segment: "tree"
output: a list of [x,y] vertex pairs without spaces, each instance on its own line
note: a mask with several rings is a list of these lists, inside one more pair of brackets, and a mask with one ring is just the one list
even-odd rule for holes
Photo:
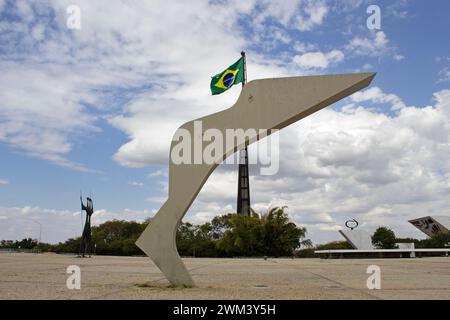
[[71,238],[67,240],[63,243],[60,242],[60,243],[54,246],[54,251],[57,253],[78,253],[80,246],[81,241],[81,237],[76,237],[78,238]]
[[307,247],[311,246],[311,240],[304,240],[306,233],[306,228],[298,227],[292,221],[291,223],[288,216],[285,211],[287,207],[274,207],[266,215],[262,217],[264,228],[264,239],[266,251],[266,255],[275,256],[288,256],[292,255],[294,250],[300,247],[302,244]]
[[194,256],[195,245],[194,245],[196,229],[195,226],[190,223],[184,223],[182,222],[178,228],[177,233],[177,248],[180,255],[185,256]]
[[316,246],[316,250],[342,250],[353,249],[353,247],[346,241],[335,241],[324,244],[321,244]]
[[24,249],[33,249],[37,246],[38,242],[37,240],[30,238],[25,238],[21,240],[12,241],[14,240],[1,240],[0,244],[0,248],[8,248],[15,249],[19,248]]
[[112,221],[108,221],[96,227],[92,227],[92,245],[97,244],[96,253],[100,255],[104,254],[121,255],[134,255],[141,254],[141,252],[135,244],[136,240],[146,227],[146,223],[139,223],[135,221],[113,220]]
[[324,244],[320,244],[312,248],[308,246],[304,246],[307,248],[304,248],[295,252],[295,256],[299,258],[319,258],[320,256],[321,255],[315,253],[316,250],[337,250],[352,249],[353,247],[346,241],[334,241]]
[[229,227],[223,234],[222,238],[218,240],[217,247],[227,256],[258,256],[265,255],[264,244],[265,246],[263,222],[257,214],[253,213],[249,218],[242,215],[234,214],[228,219]]
[[421,248],[444,248],[449,246],[450,244],[450,232],[439,232],[431,237],[431,238],[420,241],[420,244],[419,244]]
[[20,241],[16,241],[14,246],[15,248],[28,249],[32,249],[36,247],[38,243],[38,241],[30,238],[25,238]]
[[232,226],[230,222],[232,218],[235,214],[230,214],[214,217],[212,221],[211,222],[211,233],[210,235],[212,239],[216,240],[221,239],[226,231],[230,230]]
[[[128,221],[112,220],[92,228],[92,240],[91,245],[96,247],[95,254],[102,255],[138,255],[142,253],[135,243],[138,237],[146,227],[147,223],[140,223],[133,221]],[[63,243],[53,246],[53,250],[58,253],[77,253],[79,249],[81,238],[78,237],[74,239],[69,239]]]
[[[265,215],[260,215],[253,211],[250,217],[234,214],[229,214],[217,217],[210,222],[199,225],[194,225],[190,223],[181,223],[177,230],[177,246],[179,254],[185,256],[205,257],[260,256],[291,256],[299,246],[311,247],[310,240],[305,239],[306,229],[299,227],[290,221],[284,207],[270,209]],[[92,245],[96,247],[96,255],[134,255],[143,254],[135,244],[135,242],[151,220],[147,219],[144,223],[116,220],[108,221],[98,226],[92,227]],[[69,239],[62,243],[55,245],[41,243],[38,248],[43,251],[53,251],[57,253],[77,253],[80,247],[81,237]],[[0,246],[5,248],[9,247],[14,248],[35,248],[37,244],[36,240],[25,239],[21,241],[1,241]]]
[[218,248],[228,256],[291,256],[295,249],[299,248],[301,245],[310,246],[311,244],[310,240],[305,240],[306,228],[297,227],[289,218],[285,211],[286,207],[277,207],[272,209],[266,214],[261,216],[254,212],[251,217],[246,217],[234,214],[226,217],[225,223],[221,224],[223,231],[223,237],[217,241]]
[[375,232],[372,237],[372,244],[379,249],[392,249],[397,248],[396,243],[396,238],[395,234],[391,229],[384,227],[379,227]]
[[217,252],[215,242],[212,238],[212,227],[210,223],[206,223],[202,225],[197,226],[190,223],[181,223],[178,229],[177,234],[177,246],[179,254],[183,256],[208,257],[213,257],[217,256]]

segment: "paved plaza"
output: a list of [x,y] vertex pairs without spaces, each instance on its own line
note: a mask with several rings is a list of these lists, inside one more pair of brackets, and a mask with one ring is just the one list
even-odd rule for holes
[[[193,288],[173,288],[149,258],[141,257],[122,257],[98,256],[88,259],[83,259],[68,255],[12,253],[0,253],[0,299],[204,299],[450,299],[450,257],[406,259],[334,260],[310,259],[229,259],[191,258],[183,259],[197,286]],[[66,285],[67,277],[66,270],[69,265],[79,265],[81,272],[81,290],[69,290]],[[367,290],[366,282],[370,275],[365,272],[370,265],[378,265],[381,269],[381,290]]]

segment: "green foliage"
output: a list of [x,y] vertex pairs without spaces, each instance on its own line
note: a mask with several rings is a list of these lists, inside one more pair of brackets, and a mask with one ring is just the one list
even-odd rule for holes
[[[177,247],[181,256],[209,257],[268,256],[276,257],[293,255],[300,258],[318,258],[314,250],[328,250],[351,249],[351,245],[344,241],[337,241],[319,245],[313,248],[310,239],[305,239],[306,229],[297,226],[289,220],[284,207],[272,208],[268,213],[262,215],[252,212],[252,217],[245,217],[235,214],[229,214],[213,218],[211,222],[200,225],[194,225],[190,223],[181,223],[177,232]],[[135,242],[150,220],[147,220],[143,223],[113,220],[92,228],[92,253],[94,253],[94,245],[96,245],[96,254],[103,255],[142,255],[141,251],[136,247]],[[395,243],[415,243],[416,248],[444,248],[450,246],[450,232],[437,234],[431,238],[423,240],[419,240],[411,238],[396,238],[393,231],[384,227],[379,227],[372,237],[373,244],[379,248],[395,248]],[[19,249],[31,249],[43,252],[70,253],[78,253],[81,237],[69,239],[63,243],[55,244],[38,243],[35,239],[27,238],[19,241],[5,240],[0,240],[0,248]]]
[[441,232],[437,234],[436,234],[432,237],[431,238],[420,241],[419,245],[417,246],[420,248],[444,248],[449,246],[450,244],[450,232]]
[[134,221],[112,220],[113,221],[108,221],[96,227],[92,227],[92,246],[96,245],[96,254],[103,255],[137,255],[142,253],[134,243],[146,227],[147,223],[139,223]]
[[190,223],[181,223],[178,229],[177,236],[177,246],[179,254],[183,256],[208,257],[216,257],[217,253],[215,249],[215,242],[212,238],[212,228],[211,224],[207,223],[199,226],[195,226]]
[[353,247],[346,241],[336,241],[325,244],[319,245],[316,246],[316,250],[342,250],[353,249]]
[[295,257],[300,258],[318,258],[319,256],[319,255],[315,253],[316,248],[304,248],[306,249],[302,249],[295,252]]
[[397,240],[395,234],[392,230],[385,227],[379,227],[375,232],[372,237],[372,244],[379,249],[392,249],[397,248],[396,244]]
[[[301,247],[311,247],[311,241],[305,239],[306,229],[295,225],[289,218],[284,207],[271,209],[268,213],[262,215],[252,212],[252,217],[245,217],[241,215],[231,214],[215,217],[211,222],[198,225],[194,225],[190,223],[181,223],[177,231],[177,247],[180,255],[184,256],[207,257],[260,256],[292,256],[295,250]],[[92,237],[91,244],[93,253],[100,255],[135,255],[142,254],[134,243],[150,221],[142,222],[112,220],[92,228]],[[81,237],[76,237],[55,245],[40,244],[40,250],[45,251],[53,251],[57,253],[78,253],[80,245]],[[29,243],[30,239],[20,241],[23,248],[36,246],[37,242]],[[12,243],[3,241],[2,245],[15,245],[20,242]]]
[[307,247],[303,249],[295,251],[295,256],[299,258],[319,258],[320,256],[319,254],[315,254],[316,249],[317,250],[339,250],[352,249],[352,246],[346,241],[336,241],[324,244],[320,244],[316,246],[313,248]]
[[78,253],[80,246],[81,238],[79,237],[77,238],[71,238],[62,243],[61,242],[54,246],[54,251],[57,253]]
[[37,246],[38,242],[37,240],[30,238],[25,238],[19,241],[6,240],[2,240],[0,243],[0,247],[2,248],[21,249],[33,249]]
[[218,240],[217,245],[218,249],[223,252],[223,255],[228,256],[263,256],[265,246],[263,232],[263,222],[257,214],[253,213],[253,215],[249,217],[235,214],[228,219],[226,218],[227,222],[226,229],[223,234],[222,238]]
[[177,244],[178,250],[181,255],[202,257],[203,256],[213,257],[256,256],[291,256],[294,250],[302,245],[307,246],[311,245],[310,240],[304,240],[306,233],[306,229],[298,227],[290,221],[284,207],[282,208],[273,208],[266,214],[261,216],[254,212],[250,217],[234,214],[229,214],[214,218],[211,222],[199,226],[195,226],[189,223],[182,223],[178,229],[177,238]]
[[280,208],[274,208],[266,215],[262,217],[264,228],[264,242],[266,249],[266,255],[273,256],[287,256],[292,255],[294,250],[300,247],[302,244],[306,246],[311,246],[311,242],[307,240],[302,243],[301,240],[305,238],[306,232],[306,228],[297,227],[294,223],[290,222],[288,216],[285,212],[285,207]]
[[[137,255],[142,254],[138,247],[135,245],[135,241],[145,228],[147,224],[146,222],[140,223],[133,221],[128,221],[112,220],[97,226],[92,227],[91,252],[100,255]],[[53,251],[57,253],[78,253],[80,247],[81,237],[67,239],[65,242],[54,245],[49,248],[47,244],[46,251]]]
[[415,243],[416,245],[422,241],[417,239],[411,238],[396,238],[396,242],[399,243]]
[[429,248],[445,248],[450,246],[450,232],[440,232],[429,238],[421,240],[416,239],[412,238],[398,238],[396,239],[396,243],[414,243],[416,248],[426,249]]

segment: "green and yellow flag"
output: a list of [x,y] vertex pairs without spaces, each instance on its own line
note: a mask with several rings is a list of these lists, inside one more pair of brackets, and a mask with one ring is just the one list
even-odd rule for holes
[[242,57],[236,62],[224,71],[212,77],[210,86],[212,94],[213,95],[221,94],[230,88],[235,84],[243,82],[244,74],[244,58]]

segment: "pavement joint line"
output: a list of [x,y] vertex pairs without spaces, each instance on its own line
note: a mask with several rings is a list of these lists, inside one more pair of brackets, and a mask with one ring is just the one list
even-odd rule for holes
[[296,270],[301,270],[309,273],[316,276],[317,277],[321,278],[347,289],[356,291],[361,293],[367,296],[369,296],[377,300],[383,300],[383,299],[379,297],[366,292],[362,289],[354,288],[346,285],[340,282],[317,273],[306,269],[299,268],[295,266],[289,264],[283,263],[276,261],[269,260],[269,262],[273,262],[272,263],[284,265]]
[[227,264],[232,262],[234,261],[221,261],[219,260],[218,262],[206,264],[206,265],[201,266],[189,269],[189,271],[193,271],[206,267],[214,265],[223,264]]
[[[90,298],[90,300],[94,300],[104,298],[104,297],[116,294],[128,289],[131,289],[135,287],[135,285],[131,286],[124,286],[124,287],[113,292],[111,292],[97,296]],[[219,262],[207,264],[205,265],[189,269],[189,271],[192,271],[207,267],[213,265],[221,264],[225,263],[229,263],[231,261],[219,261]],[[166,277],[162,277],[158,279],[156,279],[154,280],[149,282],[150,286],[153,282],[155,284],[161,282],[159,281],[167,280],[167,278]]]
[[351,287],[339,282],[339,281],[334,280],[320,274],[313,272],[309,270],[304,270],[307,272],[316,276],[334,283],[339,285],[347,289],[354,290],[364,294],[365,295],[369,296],[377,300],[385,300],[377,296],[371,294],[367,292],[363,289],[355,288]]
[[[192,271],[193,271],[206,267],[213,265],[229,263],[232,261],[219,261],[221,262],[212,263],[205,265],[189,269],[187,270]],[[166,277],[162,277],[160,278],[159,278],[149,282],[151,285],[151,283],[155,283],[159,282],[163,280],[167,280],[167,278]]]
[[[368,261],[322,261],[310,259],[277,259],[272,257],[265,261],[260,257],[249,259],[186,259],[188,269],[192,269],[199,286],[189,290],[181,290],[169,287],[167,281],[155,266],[146,259],[125,259],[121,257],[98,256],[97,259],[83,259],[80,266],[86,277],[82,284],[82,290],[65,290],[65,267],[81,261],[57,255],[53,256],[35,255],[10,256],[17,263],[4,263],[11,258],[0,253],[0,295],[5,299],[125,299],[174,299],[178,298],[195,299],[226,297],[258,296],[269,299],[284,296],[295,299],[339,299],[343,298],[354,299],[443,299],[450,297],[450,272],[448,259],[434,258],[411,261],[400,260],[369,260],[390,271],[383,279],[387,287],[383,286],[382,290],[366,290],[364,272]],[[268,284],[274,289],[260,291],[251,287],[243,287],[243,279],[252,284]],[[285,277],[278,279],[277,273],[282,273]],[[219,275],[217,285],[214,278]],[[47,261],[59,261],[55,263]]]

